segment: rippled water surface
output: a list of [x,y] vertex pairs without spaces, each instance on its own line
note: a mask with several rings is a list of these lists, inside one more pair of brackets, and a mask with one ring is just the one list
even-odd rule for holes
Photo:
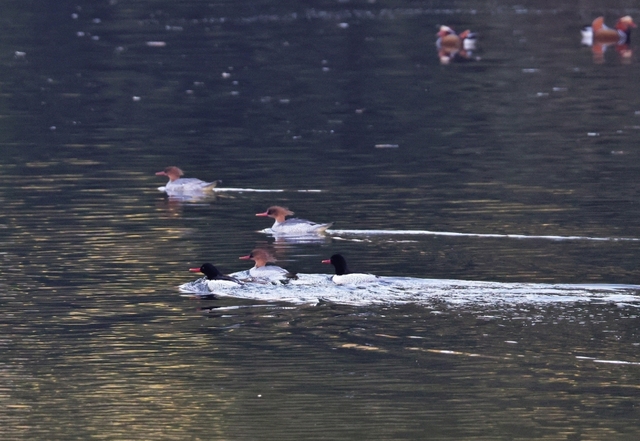
[[[580,29],[601,14],[611,27],[622,14],[640,19],[636,2],[394,1],[79,1],[4,2],[0,7],[0,238],[0,420],[3,440],[64,439],[197,439],[634,440],[638,439],[640,365],[638,336],[640,211],[639,197],[640,54],[609,48],[602,59],[581,41]],[[286,284],[252,284],[210,294],[187,269],[212,261],[222,272],[243,274],[252,264],[238,259],[257,247],[268,248],[299,279]],[[333,224],[325,236],[298,238],[269,236],[270,219],[254,216],[274,204],[289,207],[297,216]],[[477,60],[441,65],[434,41],[442,24],[478,32]],[[154,174],[170,165],[180,166],[188,177],[222,181],[217,192],[205,198],[171,198],[158,190],[167,180]],[[319,263],[338,251],[346,256],[352,269],[382,276],[373,285],[336,287],[329,279],[332,267]]]

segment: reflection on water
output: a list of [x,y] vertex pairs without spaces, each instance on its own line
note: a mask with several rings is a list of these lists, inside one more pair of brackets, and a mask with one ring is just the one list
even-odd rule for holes
[[[640,11],[623,2],[600,4],[556,2],[396,2],[256,2],[241,7],[235,2],[79,2],[57,4],[4,2],[0,79],[0,199],[3,204],[0,259],[0,371],[0,419],[3,439],[425,439],[461,440],[490,439],[638,439],[638,289],[637,242],[640,238],[637,141],[640,110],[636,57],[593,63],[593,53],[576,40],[582,25],[605,13],[606,23]],[[272,250],[281,266],[318,284],[251,285],[235,296],[180,296],[179,286],[193,279],[187,269],[212,261],[224,274],[249,270],[240,257],[258,246]],[[335,223],[325,235],[311,238],[265,234],[266,223],[254,214],[272,205],[293,207],[309,219]],[[205,199],[173,197],[159,192],[156,171],[165,164],[178,164],[194,176],[224,181]],[[482,60],[441,66],[433,36],[443,26],[478,32]],[[322,258],[344,252],[354,270],[383,276],[384,285],[360,288],[331,286]]]

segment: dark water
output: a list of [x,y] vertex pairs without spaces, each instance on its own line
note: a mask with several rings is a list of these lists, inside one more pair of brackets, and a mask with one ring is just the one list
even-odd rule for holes
[[[612,47],[600,64],[580,41],[580,28],[602,14],[610,26],[623,14],[640,18],[637,2],[382,1],[234,2],[105,1],[5,2],[0,6],[0,198],[2,202],[0,266],[0,416],[2,439],[230,439],[637,440],[640,368],[638,325],[639,294],[632,286],[619,299],[590,294],[574,301],[524,285],[521,301],[499,296],[477,298],[474,290],[455,298],[441,296],[422,302],[357,305],[328,301],[313,305],[226,297],[215,300],[180,297],[177,286],[196,278],[185,270],[209,260],[228,273],[248,268],[238,257],[261,245],[273,247],[281,265],[299,273],[330,273],[319,261],[341,251],[355,268],[385,276],[535,284],[638,284],[639,197],[640,53],[623,60]],[[424,234],[335,234],[314,243],[277,241],[259,231],[271,223],[254,215],[272,204],[286,205],[302,217],[334,224],[334,230],[420,231]],[[226,187],[285,190],[279,193],[227,192],[197,203],[168,200],[157,188],[166,182],[153,173],[175,163],[191,177],[222,180]],[[441,24],[479,32],[478,61],[440,66],[434,36]]]

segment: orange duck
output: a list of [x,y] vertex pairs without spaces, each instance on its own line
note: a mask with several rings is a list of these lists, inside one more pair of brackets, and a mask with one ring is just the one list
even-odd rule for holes
[[609,46],[615,46],[616,51],[619,53],[623,60],[629,60],[632,54],[630,47],[630,39],[631,29],[637,27],[630,15],[619,18],[614,28],[610,28],[604,24],[604,17],[599,17],[594,20],[591,25],[582,29],[582,43],[591,46],[595,63],[600,63],[604,62],[604,53]]
[[448,64],[452,61],[474,60],[472,52],[476,47],[476,42],[477,36],[468,29],[457,35],[451,27],[444,25],[440,27],[439,32],[435,35],[439,38],[436,43],[438,54],[441,64]]

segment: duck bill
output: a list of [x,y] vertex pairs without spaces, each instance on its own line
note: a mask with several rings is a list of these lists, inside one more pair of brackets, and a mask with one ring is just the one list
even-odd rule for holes
[[189,272],[200,272],[200,268],[191,268],[190,267]]
[[158,171],[160,172],[156,172],[155,175],[160,176],[167,176],[167,173],[163,171]]
[[251,256],[249,255],[245,256],[243,256],[239,257],[239,260],[251,260]]
[[330,259],[326,259],[328,260],[322,260],[321,263],[326,264],[331,264],[331,263]]
[[258,213],[254,216],[263,217],[267,217],[269,216],[268,212],[263,212],[265,213]]

